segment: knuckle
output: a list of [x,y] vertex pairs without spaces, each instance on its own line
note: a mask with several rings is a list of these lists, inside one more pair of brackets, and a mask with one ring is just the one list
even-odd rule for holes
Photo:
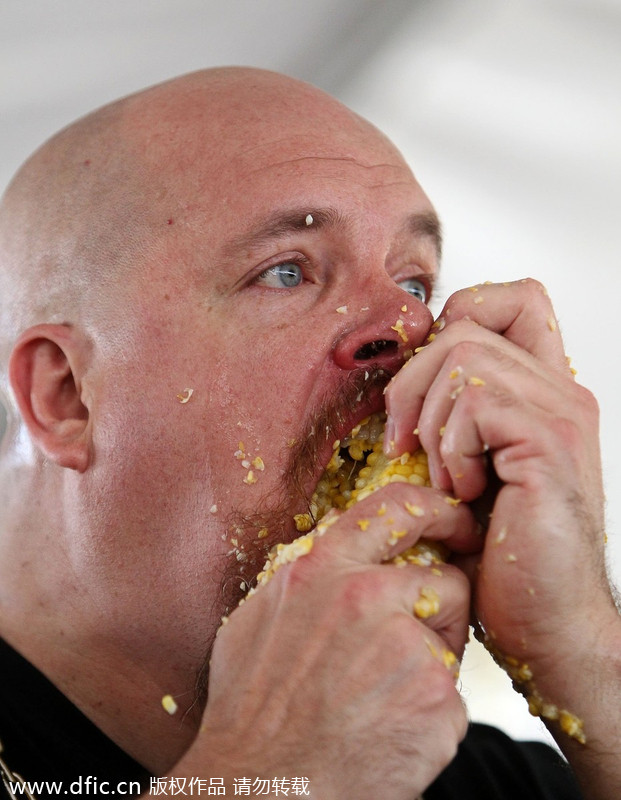
[[534,278],[530,277],[525,277],[527,278],[521,279],[520,284],[525,287],[526,291],[543,297],[548,297],[548,293],[545,285],[538,280]]
[[563,445],[569,452],[573,451],[575,447],[580,445],[584,439],[583,434],[577,422],[573,419],[565,417],[553,417],[550,422],[551,427],[554,434],[554,438],[561,441]]
[[479,324],[475,321],[467,316],[463,316],[458,319],[455,319],[443,333],[445,338],[449,336],[456,340],[454,346],[463,341],[469,341],[476,335],[476,331],[480,328]]
[[340,574],[340,578],[335,594],[335,600],[341,612],[349,618],[357,618],[368,613],[370,607],[378,607],[383,599],[386,589],[386,575],[378,568],[373,569],[355,570]]
[[454,337],[456,340],[452,346],[451,350],[451,354],[448,365],[451,369],[455,368],[467,369],[467,365],[478,357],[481,351],[481,344],[470,338],[474,330],[472,323],[465,321],[454,322]]
[[581,409],[587,418],[591,418],[597,421],[599,420],[600,410],[598,401],[592,392],[580,384],[575,384],[578,403]]
[[457,596],[454,602],[460,607],[464,607],[469,599],[470,595],[470,582],[463,570],[454,565],[448,563],[442,565],[442,581],[450,580],[455,586]]

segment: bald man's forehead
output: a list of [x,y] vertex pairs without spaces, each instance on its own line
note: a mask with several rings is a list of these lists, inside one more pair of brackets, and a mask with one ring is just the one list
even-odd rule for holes
[[[325,173],[339,177],[344,189],[353,182],[414,181],[398,151],[379,131],[328,95],[299,81],[256,70],[228,69],[205,71],[178,79],[118,101],[78,121],[47,143],[18,176],[11,192],[11,211],[0,224],[20,234],[11,236],[12,253],[5,263],[19,265],[19,277],[33,308],[46,306],[38,290],[52,275],[56,284],[48,295],[65,304],[67,313],[88,308],[83,301],[84,290],[97,292],[100,285],[114,286],[121,271],[125,274],[160,242],[166,247],[172,235],[183,250],[206,245],[236,219],[223,211],[234,209],[241,194],[256,200],[266,214],[276,205],[298,203],[307,185],[309,199]],[[333,198],[322,196],[316,201],[329,204]]]
[[366,158],[371,164],[380,161],[399,161],[401,157],[397,150],[378,130],[330,96],[307,84],[283,76],[256,70],[224,69],[199,73],[152,89],[129,98],[123,107],[123,118],[118,132],[120,137],[136,149],[136,157],[159,170],[180,173],[193,168],[205,178],[210,169],[215,173],[234,160],[240,169],[249,170],[266,163],[311,155],[322,157],[360,157],[361,148],[373,149],[374,153]]

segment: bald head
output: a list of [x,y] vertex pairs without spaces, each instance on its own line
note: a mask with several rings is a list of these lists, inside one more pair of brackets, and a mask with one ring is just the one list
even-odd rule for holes
[[[86,336],[112,324],[127,280],[153,258],[167,259],[167,243],[176,237],[186,248],[185,265],[199,272],[206,269],[202,255],[209,245],[205,224],[213,210],[234,202],[237,194],[253,191],[255,176],[262,169],[301,158],[310,137],[314,135],[313,158],[360,158],[360,144],[373,140],[374,155],[385,150],[387,162],[400,159],[393,146],[372,126],[326,94],[309,85],[272,72],[245,68],[222,68],[196,72],[158,85],[98,110],[55,135],[31,157],[13,179],[0,205],[0,385],[6,386],[7,362],[17,337],[27,328],[44,322],[78,327]],[[5,413],[0,413],[0,432]]]
[[243,68],[221,68],[201,71],[161,84],[100,109],[57,134],[27,161],[8,188],[0,207],[0,300],[2,307],[0,334],[0,362],[4,368],[14,339],[27,326],[44,321],[76,323],[98,307],[132,264],[135,254],[171,232],[166,228],[176,222],[187,222],[197,204],[205,212],[205,197],[216,203],[222,200],[221,188],[213,182],[225,163],[240,177],[251,173],[264,145],[272,146],[284,130],[294,141],[296,128],[305,133],[315,123],[323,141],[321,156],[338,150],[344,128],[349,136],[358,132],[361,138],[381,134],[329,96],[309,85],[268,71]]

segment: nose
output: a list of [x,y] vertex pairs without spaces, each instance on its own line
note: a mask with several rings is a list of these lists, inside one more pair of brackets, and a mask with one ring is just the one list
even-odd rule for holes
[[[428,334],[433,318],[428,308],[418,300],[412,298],[408,303],[406,295],[405,303],[401,300],[401,306],[379,309],[374,314],[373,310],[359,312],[359,323],[344,332],[337,341],[333,351],[333,358],[336,365],[345,370],[351,370],[369,367],[382,368],[393,374],[401,367],[409,354],[422,344]],[[408,310],[403,310],[404,304]]]

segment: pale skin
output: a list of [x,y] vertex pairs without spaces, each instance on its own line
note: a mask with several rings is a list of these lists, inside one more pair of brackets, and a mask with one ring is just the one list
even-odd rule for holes
[[[0,296],[22,300],[3,310],[0,357],[18,410],[11,413],[0,473],[5,514],[0,532],[0,634],[37,666],[112,739],[154,773],[193,777],[308,776],[314,797],[405,798],[416,798],[451,760],[466,729],[466,715],[442,652],[464,653],[471,604],[500,651],[528,663],[545,698],[583,718],[588,743],[581,746],[551,726],[590,798],[611,798],[621,787],[618,746],[621,626],[605,573],[603,508],[595,400],[573,380],[549,300],[536,281],[465,289],[449,298],[436,327],[424,300],[439,264],[435,210],[399,154],[377,131],[325,95],[294,81],[259,71],[225,70],[195,74],[149,91],[88,118],[45,146],[9,189],[0,214]],[[308,555],[287,566],[230,616],[213,647],[207,705],[196,707],[193,684],[241,574],[233,549],[249,552],[258,530],[238,521],[259,510],[275,522],[260,546],[294,538],[293,514],[301,513],[337,438],[386,402],[394,455],[422,443],[430,455],[434,488],[390,486],[339,517]],[[394,376],[386,392],[368,391],[317,439],[317,463],[300,475],[301,493],[285,477],[293,451],[319,410],[352,379],[377,366]],[[381,562],[423,536],[444,540],[456,555],[439,576],[420,566],[400,569]],[[482,537],[469,504],[485,489],[484,447],[501,481],[488,534]],[[411,613],[421,589],[431,584],[440,597],[440,613],[422,621]],[[408,534],[389,550],[386,524],[375,514],[382,501]],[[253,483],[236,455],[240,445],[264,464]],[[181,710],[170,718],[159,703],[164,694],[173,694]],[[406,500],[425,510],[415,518],[404,509]],[[374,521],[365,532],[356,524],[362,513]],[[399,371],[411,350],[429,344]],[[33,451],[15,433],[22,424]]]

